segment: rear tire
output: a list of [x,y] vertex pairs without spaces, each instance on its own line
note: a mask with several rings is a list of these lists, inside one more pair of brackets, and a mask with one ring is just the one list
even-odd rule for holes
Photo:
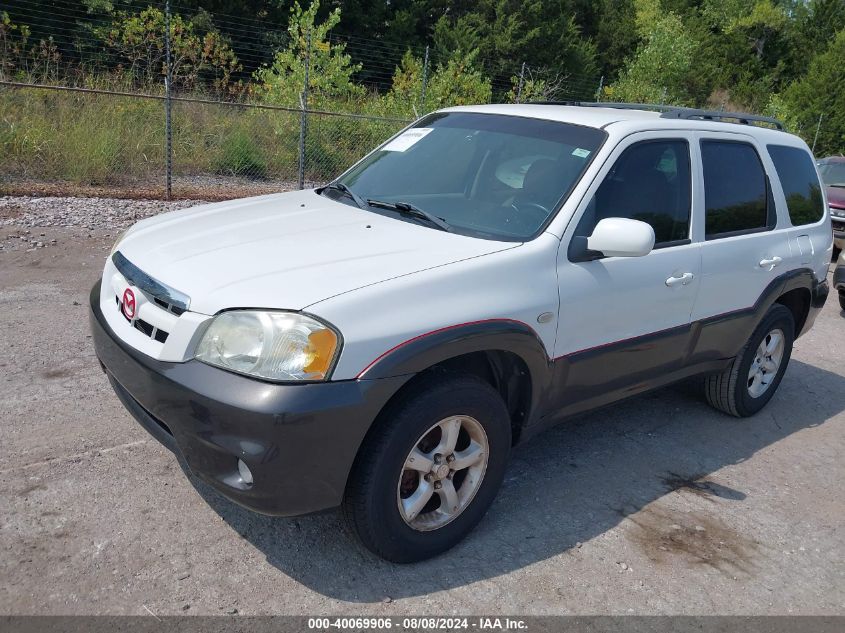
[[451,548],[466,536],[483,517],[496,495],[503,479],[511,444],[510,418],[502,398],[489,384],[474,376],[454,373],[437,373],[425,378],[386,410],[361,446],[350,476],[343,505],[343,511],[351,527],[366,547],[384,559],[399,563],[415,562],[435,556]]
[[844,292],[840,290],[838,294],[839,301],[840,307],[844,312],[845,310],[845,292]]
[[776,303],[770,308],[761,322],[753,332],[748,342],[725,370],[720,373],[705,378],[705,394],[708,401],[714,408],[736,417],[748,417],[760,411],[773,396],[778,387],[789,362],[794,341],[795,324],[792,312],[784,305]]

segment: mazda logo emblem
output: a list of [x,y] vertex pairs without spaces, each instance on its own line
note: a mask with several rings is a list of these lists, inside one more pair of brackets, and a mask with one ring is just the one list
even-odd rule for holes
[[134,318],[136,310],[136,299],[132,290],[127,288],[124,292],[122,304],[122,311],[125,317],[130,320]]

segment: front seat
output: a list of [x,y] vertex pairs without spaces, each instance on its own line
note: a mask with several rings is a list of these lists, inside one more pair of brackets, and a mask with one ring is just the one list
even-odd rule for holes
[[557,161],[546,158],[541,158],[534,161],[528,169],[525,174],[521,191],[514,197],[514,203],[518,208],[521,204],[530,203],[539,205],[547,210],[551,211],[562,194],[567,182]]
[[647,221],[652,221],[657,217],[670,213],[673,205],[672,187],[664,173],[657,168],[665,150],[661,145],[637,147],[637,152],[630,155],[624,164],[618,165],[613,175],[602,183],[597,193],[596,221],[610,217],[622,217]]

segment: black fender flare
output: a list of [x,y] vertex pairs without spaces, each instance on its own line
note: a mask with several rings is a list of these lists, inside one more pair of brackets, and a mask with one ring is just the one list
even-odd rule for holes
[[[810,298],[808,307],[810,311],[821,308],[824,304],[828,294],[828,287],[827,280],[818,281],[810,268],[799,268],[781,274],[768,285],[752,308],[755,315],[752,326],[746,333],[748,338],[762,320],[771,306],[781,297],[788,292],[799,289],[804,289],[808,291]],[[799,327],[796,337],[800,334],[805,323],[796,323]]]
[[[804,323],[798,323],[799,329],[795,338],[811,324],[815,314],[824,304],[828,294],[828,285],[826,280],[818,281],[810,268],[798,268],[784,273],[772,280],[751,307],[707,318],[693,324],[694,332],[689,352],[694,353],[704,351],[707,357],[733,358],[741,350],[773,304],[786,293],[798,289],[806,289],[810,295],[809,313]],[[719,350],[715,355],[713,350]]]
[[420,373],[438,364],[456,357],[475,352],[503,351],[512,353],[519,357],[527,367],[532,386],[529,413],[538,411],[539,405],[552,386],[553,364],[545,347],[534,329],[523,322],[510,319],[489,319],[453,325],[419,335],[404,342],[383,353],[373,361],[358,375],[357,379],[378,379]]

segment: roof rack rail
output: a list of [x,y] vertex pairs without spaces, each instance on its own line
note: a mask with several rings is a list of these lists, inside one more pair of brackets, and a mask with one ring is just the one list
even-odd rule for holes
[[678,106],[655,104],[625,103],[621,102],[596,102],[574,101],[532,101],[530,102],[525,102],[525,105],[558,105],[582,107],[593,107],[623,109],[640,110],[652,110],[662,112],[678,109]]
[[549,105],[561,105],[583,107],[596,107],[633,110],[647,110],[661,112],[661,118],[726,122],[733,122],[745,125],[751,125],[762,123],[773,126],[777,130],[784,131],[784,123],[772,117],[745,113],[709,110],[661,104],[648,104],[604,102],[556,101],[534,101],[526,104]]
[[735,122],[745,125],[753,125],[757,123],[764,123],[773,126],[775,129],[783,131],[784,127],[782,122],[772,117],[747,113],[707,110],[691,108],[678,108],[661,113],[661,118],[693,119],[726,122]]

